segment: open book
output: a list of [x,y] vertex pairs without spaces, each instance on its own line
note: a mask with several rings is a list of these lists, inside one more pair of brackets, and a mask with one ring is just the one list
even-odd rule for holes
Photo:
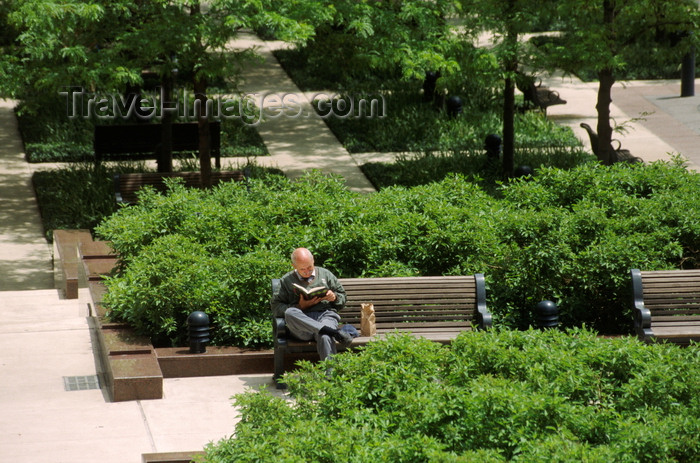
[[328,289],[327,287],[323,285],[306,288],[293,282],[293,286],[297,289],[299,293],[303,295],[304,299],[308,300],[312,299],[316,297],[323,297],[327,293]]

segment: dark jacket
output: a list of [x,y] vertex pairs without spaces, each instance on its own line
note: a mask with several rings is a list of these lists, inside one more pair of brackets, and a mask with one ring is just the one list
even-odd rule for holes
[[306,310],[309,312],[330,310],[341,311],[346,302],[346,294],[344,289],[334,274],[325,268],[315,266],[315,279],[309,282],[300,279],[295,271],[290,271],[281,278],[279,291],[273,295],[272,304],[273,312],[276,317],[283,317],[287,308],[297,306],[300,297],[298,291],[293,285],[295,283],[305,287],[313,287],[320,284],[324,284],[335,293],[337,298],[334,302],[323,301]]

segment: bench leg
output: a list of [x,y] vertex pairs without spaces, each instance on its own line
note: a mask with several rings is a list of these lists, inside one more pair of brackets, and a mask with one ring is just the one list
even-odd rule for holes
[[274,348],[274,368],[273,379],[276,385],[277,389],[283,389],[287,386],[280,380],[282,375],[284,372],[284,356],[285,352],[284,349],[278,348]]

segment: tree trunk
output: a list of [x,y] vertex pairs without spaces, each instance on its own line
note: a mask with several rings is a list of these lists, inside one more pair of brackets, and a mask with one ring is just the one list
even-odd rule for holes
[[[202,187],[206,188],[210,188],[212,184],[211,175],[211,143],[209,119],[209,115],[207,109],[207,99],[206,92],[208,84],[206,77],[195,72],[194,82],[193,82],[195,97],[195,116],[198,123],[198,156],[200,164],[200,179]],[[191,16],[197,16],[202,14],[199,1],[195,0],[191,5]],[[202,55],[206,52],[202,44],[202,37],[198,35],[196,44]],[[204,55],[200,58],[205,59]]]
[[173,92],[173,83],[171,77],[164,77],[161,98],[161,142],[157,156],[157,172],[172,172],[172,123],[173,119],[172,114],[171,107]]
[[[606,165],[611,165],[615,159],[615,155],[611,148],[612,130],[610,123],[610,106],[612,102],[611,93],[612,86],[615,82],[613,71],[609,66],[598,72],[599,82],[599,87],[596,106],[598,117],[597,123],[598,141],[598,158]],[[611,0],[603,0],[603,17],[604,27],[613,38],[615,35],[615,27],[614,22],[615,18],[614,5]]]
[[611,91],[613,85],[615,81],[612,70],[608,69],[599,72],[599,87],[596,107],[598,116],[597,124],[599,160],[606,165],[611,165],[615,160],[615,154],[612,150],[611,144],[612,138],[612,129],[610,123],[610,106],[612,102]]
[[207,112],[207,95],[206,97],[207,83],[206,78],[202,77],[195,77],[194,85],[195,99],[195,113],[198,124],[199,144],[198,142],[199,151],[200,173],[201,183],[204,188],[208,188],[212,186],[211,175],[211,143],[209,118]]
[[[508,53],[505,63],[506,77],[504,91],[503,122],[503,177],[506,179],[512,177],[514,170],[514,128],[515,86],[514,77],[517,71],[518,65],[516,50],[518,46],[518,34],[509,26],[505,37]],[[510,0],[507,24],[512,24],[513,11],[515,7],[513,0]]]
[[515,86],[512,78],[508,77],[505,81],[503,116],[503,175],[505,179],[511,177],[514,171],[514,100],[515,102],[514,90]]

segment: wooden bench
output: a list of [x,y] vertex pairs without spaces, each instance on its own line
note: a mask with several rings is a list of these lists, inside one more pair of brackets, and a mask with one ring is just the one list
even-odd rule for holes
[[[106,155],[143,154],[152,156],[160,149],[162,125],[158,123],[144,123],[143,124],[95,125],[93,145],[96,163],[100,163]],[[199,151],[199,133],[198,122],[190,123],[172,123],[172,152]],[[210,132],[211,154],[215,159],[215,166],[220,169],[221,127],[220,122],[213,120],[210,124]]]
[[[375,311],[377,335],[373,337],[358,337],[353,340],[351,348],[361,345],[392,332],[406,332],[438,342],[448,343],[464,330],[487,329],[492,326],[492,317],[486,306],[485,283],[483,273],[467,276],[403,277],[338,279],[347,293],[347,302],[341,313],[341,324],[351,324],[360,332],[360,312],[362,303],[373,303]],[[285,357],[290,353],[316,352],[316,343],[292,339],[286,327],[284,319],[273,315],[274,357],[274,379],[279,387],[284,387],[279,380],[285,369]],[[273,295],[279,290],[280,280],[274,279],[272,284]]]
[[516,86],[522,93],[526,104],[539,109],[546,115],[547,107],[555,105],[565,104],[568,102],[560,97],[559,93],[544,86],[533,77],[521,73],[516,80]]
[[[633,156],[629,150],[621,148],[621,141],[614,139],[612,141],[618,143],[618,147],[614,148],[611,143],[609,150],[614,154],[615,158],[611,161],[614,163],[619,162],[638,163],[643,162],[641,158]],[[580,126],[585,129],[589,136],[592,151],[599,160],[604,161],[602,152],[601,154],[598,149],[599,143],[599,138],[597,132],[595,132],[589,124],[584,123],[580,123]]]
[[[115,198],[118,204],[133,204],[137,202],[137,192],[146,185],[150,185],[159,191],[165,191],[166,187],[164,181],[165,178],[183,178],[185,187],[196,188],[201,188],[200,172],[176,172],[164,173],[150,172],[148,173],[135,173],[115,174],[114,178]],[[243,171],[237,170],[235,171],[212,171],[212,184],[215,185],[221,182],[230,181],[244,181],[247,174]]]
[[700,341],[700,270],[685,270],[641,271],[637,269],[631,269],[631,279],[633,298],[634,325],[637,336],[644,341],[663,340],[687,346],[691,341]]

